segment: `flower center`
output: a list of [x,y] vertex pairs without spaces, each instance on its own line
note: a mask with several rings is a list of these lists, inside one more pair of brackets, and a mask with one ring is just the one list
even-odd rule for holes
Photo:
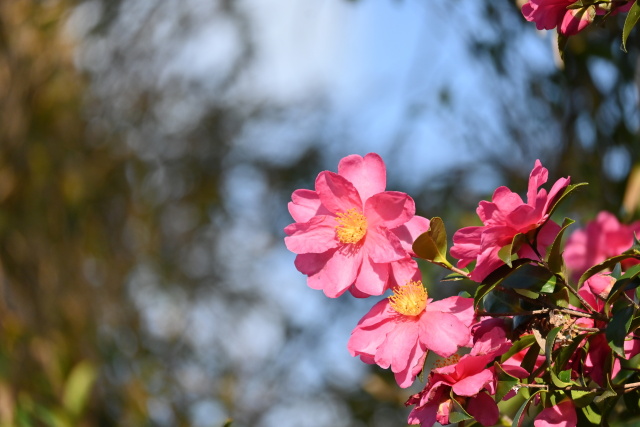
[[415,316],[420,314],[426,309],[428,294],[421,281],[409,281],[406,285],[396,288],[393,295],[389,297],[390,305],[397,313],[409,316]]
[[434,363],[434,368],[441,368],[458,363],[460,361],[460,357],[461,356],[456,353],[446,358],[441,359],[437,359]]
[[367,220],[365,216],[355,208],[353,208],[346,211],[347,212],[338,213],[336,217],[339,224],[336,228],[337,239],[342,243],[351,244],[359,242],[365,235],[367,231]]

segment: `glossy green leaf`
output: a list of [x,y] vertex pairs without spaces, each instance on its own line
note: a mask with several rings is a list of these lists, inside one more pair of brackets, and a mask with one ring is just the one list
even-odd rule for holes
[[567,228],[575,222],[573,219],[565,218],[563,222],[562,227],[558,234],[556,236],[553,243],[548,250],[546,260],[548,264],[550,269],[553,273],[560,274],[564,274],[564,261],[562,255],[562,241],[563,235]]
[[527,263],[516,268],[508,275],[504,279],[501,283],[501,286],[508,288],[526,289],[534,292],[539,291],[554,277],[553,273],[543,267],[531,263]]
[[592,276],[602,271],[607,269],[611,269],[618,263],[627,259],[635,258],[640,260],[640,256],[633,250],[629,250],[624,253],[610,258],[588,269],[579,279],[578,288],[582,286],[584,282]]
[[627,52],[626,46],[626,42],[632,30],[635,26],[640,18],[640,6],[636,1],[632,6],[628,13],[624,24],[622,38],[622,51]]
[[532,401],[537,395],[542,392],[539,390],[530,395],[529,398],[524,401],[514,416],[512,423],[512,427],[520,427],[523,421],[523,417],[525,413]]
[[552,206],[549,212],[549,217],[550,217],[564,199],[580,187],[588,185],[588,183],[576,183],[578,184],[573,184],[566,187],[564,192],[554,201]]
[[629,331],[632,321],[634,313],[634,307],[630,306],[622,309],[615,313],[613,317],[607,326],[605,333],[607,341],[612,350],[617,354],[624,357],[624,341]]
[[506,353],[501,356],[501,362],[505,361],[517,353],[530,346],[535,343],[535,339],[533,335],[529,334],[527,335],[522,335],[519,339],[515,341]]
[[519,379],[511,375],[504,371],[502,367],[496,362],[494,365],[494,369],[498,380],[496,393],[495,398],[496,401],[501,401],[503,397],[507,394],[519,383]]
[[590,391],[569,390],[569,394],[574,404],[577,408],[581,408],[586,406],[592,403],[596,395],[596,392]]
[[553,365],[552,355],[556,338],[561,328],[560,327],[556,327],[549,331],[545,340],[545,346],[544,350],[547,362],[549,366]]
[[515,261],[517,258],[517,252],[522,246],[522,245],[527,243],[527,238],[524,234],[518,233],[513,238],[510,244],[501,248],[498,255],[502,261],[510,267],[512,267],[512,261]]
[[430,220],[430,226],[429,230],[419,236],[412,245],[413,250],[417,256],[431,262],[448,266],[451,266],[446,257],[447,251],[447,237],[445,227],[442,219],[438,217],[435,217]]
[[592,424],[596,425],[600,425],[602,420],[602,416],[597,412],[597,407],[592,403],[588,405],[581,408],[581,411],[585,418]]

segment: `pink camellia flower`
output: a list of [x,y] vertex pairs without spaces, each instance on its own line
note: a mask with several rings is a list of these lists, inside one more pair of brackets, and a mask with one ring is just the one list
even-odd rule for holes
[[[634,232],[640,234],[640,220],[628,225],[621,224],[613,214],[602,210],[593,221],[588,222],[585,228],[574,231],[567,241],[563,256],[567,267],[578,277],[584,273],[587,269],[602,262],[608,258],[618,255],[631,247],[634,242]],[[627,260],[622,266],[628,268],[629,264],[635,263],[634,260]]]
[[[557,224],[549,219],[549,214],[554,202],[569,184],[569,178],[561,178],[554,184],[549,193],[545,189],[537,190],[541,185],[547,182],[548,172],[537,159],[530,175],[527,196],[527,203],[524,203],[520,196],[503,186],[495,190],[491,202],[481,201],[476,211],[485,226],[468,227],[458,230],[453,237],[453,246],[450,252],[453,257],[459,259],[458,266],[463,268],[475,260],[477,264],[469,276],[472,280],[480,282],[490,273],[504,264],[498,254],[501,248],[510,244],[516,234],[534,233],[539,229],[537,236],[537,249],[540,253],[544,252],[545,247],[552,243],[560,228]],[[524,245],[518,252],[519,257],[533,258],[535,254],[529,246]]]
[[534,427],[576,427],[578,420],[574,404],[569,398],[553,406],[543,409],[534,420]]
[[443,425],[449,424],[449,416],[455,405],[453,399],[459,404],[482,425],[489,426],[495,425],[499,416],[498,406],[490,395],[495,394],[497,382],[493,367],[487,368],[487,364],[508,350],[510,343],[506,338],[503,328],[496,327],[483,335],[474,345],[470,353],[459,358],[453,356],[450,363],[432,370],[429,376],[427,384],[421,392],[410,397],[405,405],[416,405],[408,417],[408,424],[419,424],[424,427],[431,426],[438,422]]
[[526,20],[531,22],[535,22],[538,30],[544,29],[549,30],[557,27],[559,33],[568,36],[573,35],[581,31],[589,25],[594,19],[596,15],[602,15],[610,11],[605,8],[612,8],[611,13],[625,12],[629,10],[633,2],[623,3],[608,3],[601,5],[592,5],[581,8],[569,9],[568,7],[576,2],[573,0],[530,0],[522,6],[522,13]]
[[378,365],[383,368],[391,367],[399,386],[405,388],[411,385],[417,374],[421,371],[428,349],[444,357],[452,356],[459,347],[467,345],[470,340],[469,328],[474,319],[473,299],[454,296],[438,301],[429,300],[427,292],[421,282],[411,281],[405,285],[396,288],[394,295],[379,302],[362,318],[352,333],[348,343],[348,349],[352,356],[359,356],[363,362]]
[[285,228],[285,243],[288,249],[297,254],[295,264],[298,270],[308,276],[307,284],[314,289],[322,289],[328,297],[338,297],[348,289],[357,297],[380,295],[393,286],[419,277],[419,272],[411,246],[416,237],[429,228],[429,220],[415,215],[415,203],[406,193],[386,191],[386,169],[382,160],[377,154],[371,153],[363,157],[356,155],[347,156],[340,161],[337,173],[326,171],[319,173],[315,183],[315,190],[296,190],[289,205],[289,211],[296,222]]

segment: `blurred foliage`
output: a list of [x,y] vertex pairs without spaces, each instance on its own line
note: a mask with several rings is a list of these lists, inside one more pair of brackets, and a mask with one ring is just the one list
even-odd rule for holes
[[[239,1],[168,2],[37,0],[0,1],[0,386],[0,426],[186,425],[220,412],[235,419],[233,426],[272,425],[294,399],[325,402],[352,425],[400,425],[407,415],[402,403],[410,392],[397,388],[388,372],[372,368],[358,389],[348,388],[322,370],[317,391],[302,392],[294,387],[310,365],[335,364],[319,347],[332,338],[325,319],[314,328],[303,328],[260,292],[261,274],[249,275],[252,264],[269,271],[270,265],[258,264],[271,248],[281,245],[281,229],[287,223],[286,202],[293,188],[310,188],[319,170],[336,168],[328,152],[327,109],[320,98],[286,103],[252,97],[241,90],[246,70],[257,64],[256,30]],[[478,163],[488,166],[515,190],[524,190],[531,156],[538,153],[540,129],[559,129],[543,158],[555,177],[570,174],[574,182],[589,181],[591,185],[577,196],[576,211],[620,210],[629,167],[639,162],[637,88],[638,35],[631,33],[628,55],[619,51],[620,23],[610,22],[607,27],[590,30],[570,40],[564,66],[545,76],[527,76],[531,125],[526,127],[514,112],[525,108],[505,93],[503,109],[504,131],[513,142],[513,156],[506,156],[470,117],[469,147],[482,147]],[[514,83],[513,63],[524,54],[514,42],[531,28],[510,0],[484,2],[486,23],[497,36],[469,39],[469,52],[507,84]],[[235,36],[234,54],[205,81],[180,77],[164,70],[197,28],[228,23]],[[480,196],[462,185],[470,179],[469,164],[424,182],[415,198],[423,215],[445,217],[450,236],[455,225],[468,224]],[[284,343],[264,355],[247,352],[238,338],[238,325],[256,313],[269,314]],[[329,320],[363,309],[361,303],[341,298],[324,312]],[[411,109],[392,144],[399,144],[407,129],[423,117]],[[284,140],[286,149],[264,156],[262,142]],[[80,28],[74,38],[68,27],[73,19]],[[456,110],[443,88],[443,103]],[[295,137],[282,133],[282,129],[296,129]]]

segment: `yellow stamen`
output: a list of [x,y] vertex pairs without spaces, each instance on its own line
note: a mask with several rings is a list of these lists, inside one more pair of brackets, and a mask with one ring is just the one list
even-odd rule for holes
[[405,285],[396,289],[393,295],[389,297],[390,305],[394,310],[400,314],[411,316],[415,316],[420,314],[425,310],[427,303],[428,293],[420,281],[410,281]]
[[459,362],[461,356],[457,354],[453,354],[453,355],[447,358],[441,359],[437,359],[434,363],[434,368],[442,368]]
[[337,237],[340,242],[348,244],[358,243],[365,235],[367,231],[367,220],[365,216],[355,208],[353,208],[341,213],[337,213],[337,220],[339,224],[336,228]]

